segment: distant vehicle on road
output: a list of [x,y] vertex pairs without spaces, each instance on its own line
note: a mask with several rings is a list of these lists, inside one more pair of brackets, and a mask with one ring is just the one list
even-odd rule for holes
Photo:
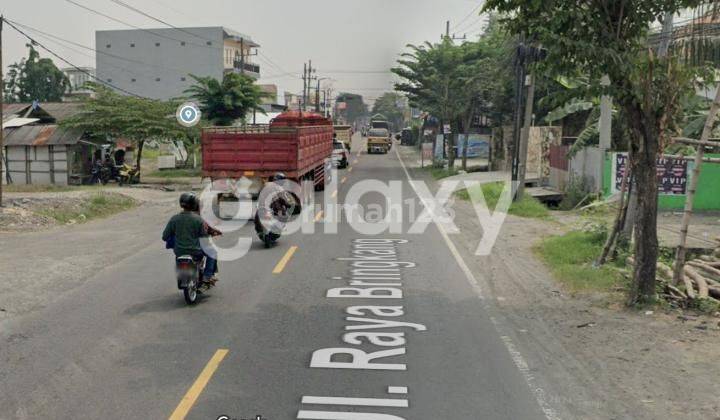
[[[333,130],[332,121],[318,114],[295,111],[289,111],[278,116],[267,126],[225,127],[211,127],[202,130],[202,176],[214,180],[233,180],[248,179],[250,183],[247,193],[256,199],[265,184],[278,172],[286,173],[287,178],[300,184],[304,181],[312,182],[316,190],[323,190],[329,179],[329,168],[333,145]],[[239,199],[229,183],[225,192],[219,194],[217,205],[221,201],[235,201]],[[298,204],[302,205],[306,192],[302,191],[293,191]]]
[[351,148],[351,142],[353,131],[352,127],[348,125],[334,125],[334,132],[336,135],[336,139],[341,142],[344,143],[348,150],[352,149]]
[[389,137],[391,130],[390,123],[384,119],[374,119],[378,117],[372,117],[374,118],[371,122],[371,129],[383,129],[387,130]]
[[337,141],[333,143],[332,160],[334,165],[338,168],[342,169],[348,167],[349,157],[349,152],[346,146],[343,142]]
[[386,154],[389,149],[389,140],[390,136],[389,131],[383,128],[374,128],[369,130],[368,135],[367,145],[367,149],[369,154],[374,153],[381,153]]

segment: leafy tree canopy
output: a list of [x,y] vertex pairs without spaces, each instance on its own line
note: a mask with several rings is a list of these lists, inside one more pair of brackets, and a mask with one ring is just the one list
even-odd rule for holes
[[70,84],[66,75],[56,67],[52,60],[48,58],[40,58],[39,54],[32,45],[28,43],[29,52],[27,58],[23,58],[20,62],[10,65],[7,75],[3,94],[6,102],[29,102],[36,100],[43,102],[58,102],[69,88]]
[[372,114],[382,114],[387,120],[393,124],[396,130],[403,128],[405,116],[404,117],[403,106],[405,99],[403,95],[392,92],[386,92],[379,97],[375,102],[372,109]]
[[250,112],[255,111],[265,114],[261,106],[262,100],[266,95],[251,77],[235,73],[226,73],[222,81],[209,77],[190,76],[197,82],[184,92],[192,99],[198,102],[204,117],[214,125],[226,126],[231,125],[236,121],[245,118]]
[[96,93],[84,102],[81,111],[77,114],[61,122],[60,125],[67,128],[79,129],[85,132],[87,136],[110,140],[125,138],[132,141],[138,146],[137,163],[139,168],[143,143],[148,140],[168,141],[173,140],[186,140],[198,135],[199,127],[188,129],[178,124],[175,117],[176,109],[179,103],[172,101],[165,101],[121,95],[106,87],[91,82],[88,87]]

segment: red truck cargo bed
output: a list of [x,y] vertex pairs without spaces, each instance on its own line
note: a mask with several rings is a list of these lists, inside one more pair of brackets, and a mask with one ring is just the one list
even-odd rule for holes
[[286,127],[260,128],[255,127],[250,129],[238,127],[220,128],[211,128],[203,130],[202,145],[203,176],[216,179],[223,178],[259,177],[267,178],[278,172],[285,172],[289,178],[300,179],[314,170],[330,157],[332,152],[332,126]]

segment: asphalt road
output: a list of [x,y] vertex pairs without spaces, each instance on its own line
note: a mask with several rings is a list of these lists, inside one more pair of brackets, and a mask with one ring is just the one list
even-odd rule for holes
[[[216,419],[224,414],[229,418],[298,419],[546,419],[518,364],[518,354],[513,356],[493,324],[492,317],[438,228],[432,224],[423,234],[359,234],[346,222],[341,222],[337,234],[323,234],[321,217],[313,234],[298,233],[282,237],[277,247],[265,250],[256,239],[249,254],[239,260],[221,263],[221,282],[194,307],[187,307],[175,287],[173,261],[159,239],[161,226],[145,235],[159,237],[156,243],[102,269],[81,288],[69,292],[45,308],[15,320],[0,332],[0,419],[161,419],[165,418]],[[337,199],[342,203],[348,190],[360,180],[401,181],[404,199],[416,197],[394,152],[387,155],[360,155],[350,170],[340,171]],[[396,267],[399,280],[369,280],[355,270],[379,266],[341,258],[385,254],[385,267]],[[367,285],[350,285],[352,275],[356,281],[392,284],[368,297],[331,297],[335,288],[369,289]],[[384,196],[374,192],[363,197],[362,204],[385,204]],[[226,237],[224,244],[239,236],[254,236],[250,225]]]

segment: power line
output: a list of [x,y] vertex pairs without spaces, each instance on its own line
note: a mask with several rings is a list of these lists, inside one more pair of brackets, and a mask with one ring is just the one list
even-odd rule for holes
[[64,62],[78,71],[88,76],[104,85],[108,86],[125,93],[139,98],[145,98],[141,96],[129,91],[102,80],[97,77],[91,73],[79,67],[74,64],[45,46],[23,31],[16,26],[11,22],[6,19],[3,20],[8,23],[8,25],[31,41],[32,44],[40,47],[58,59]]
[[196,37],[205,41],[211,41],[191,32],[186,30],[182,28],[177,27],[165,21],[155,17],[131,5],[120,0],[109,0],[112,2],[135,12],[165,25],[179,31],[190,35]]
[[[184,29],[175,26],[167,22],[126,3],[120,0],[110,0],[110,1],[163,24],[173,29],[186,33],[210,43],[212,41]],[[160,34],[147,29],[142,28],[120,20],[108,15],[78,3],[73,0],[64,0],[70,3],[91,12],[127,26],[150,33],[154,35],[179,42],[188,42]],[[273,67],[286,74],[291,74],[276,64],[266,55],[259,51],[258,52],[258,57],[260,58]],[[222,50],[224,48],[212,46],[192,43],[191,41],[187,43],[200,47]]]
[[[19,26],[37,33],[47,38],[60,41],[100,54],[120,60],[152,67],[180,71],[185,71],[181,69],[162,66],[133,59],[117,55],[81,44],[38,29],[16,21],[8,20]],[[121,68],[119,67],[112,66],[116,68]],[[69,47],[65,46],[66,48],[70,49]]]
[[465,22],[472,16],[484,5],[485,1],[482,1],[481,3],[476,6],[459,22],[453,26],[451,30],[455,30],[457,28]]
[[[83,51],[70,47],[64,43],[72,45],[101,54],[107,55],[118,59],[149,66],[157,67],[157,68],[174,70],[184,72],[184,70],[178,69],[168,68],[122,57],[92,48],[57,36],[6,18],[4,19],[28,30],[35,32],[40,36],[57,45],[81,55],[95,60],[95,57]],[[139,72],[123,67],[107,63],[105,64],[108,66],[117,69],[134,77],[149,76],[149,73]],[[167,82],[163,80],[163,84],[166,86],[170,86]]]
[[474,28],[479,24],[483,24],[485,20],[485,16],[480,16],[479,18],[475,20],[470,22],[469,24],[464,26],[463,28],[457,31],[461,33],[469,31],[469,30]]
[[205,48],[218,49],[222,48],[207,45],[203,44],[198,44],[187,41],[182,40],[162,34],[126,22],[118,19],[114,17],[101,12],[76,2],[73,0],[64,0],[67,2],[83,9],[97,15],[104,17],[113,21],[132,28],[148,33],[161,38],[172,40],[178,42],[186,42],[191,45]]

